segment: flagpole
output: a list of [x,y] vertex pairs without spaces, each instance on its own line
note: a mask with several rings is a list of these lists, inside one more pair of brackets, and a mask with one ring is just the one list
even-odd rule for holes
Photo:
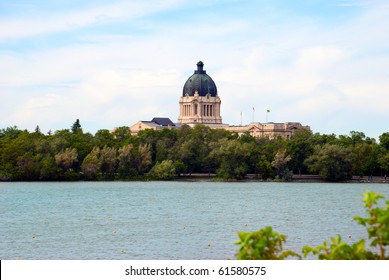
[[255,109],[253,106],[252,119],[252,123],[254,123],[254,117]]

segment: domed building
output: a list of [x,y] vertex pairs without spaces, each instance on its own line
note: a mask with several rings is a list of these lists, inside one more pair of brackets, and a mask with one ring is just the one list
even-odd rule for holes
[[200,60],[197,64],[197,70],[195,70],[193,75],[188,78],[184,85],[182,95],[179,101],[180,107],[180,114],[178,118],[178,123],[185,124],[205,124],[209,125],[216,124],[222,124],[222,118],[220,115],[220,109],[221,101],[218,95],[216,84],[210,76],[203,69],[204,63]]
[[145,129],[160,130],[167,128],[172,129],[180,128],[184,124],[194,127],[197,124],[202,124],[214,128],[222,128],[236,133],[240,135],[247,133],[255,137],[262,137],[271,139],[280,138],[289,139],[293,136],[295,131],[299,129],[305,129],[310,130],[310,126],[304,126],[297,122],[287,122],[283,123],[265,122],[267,123],[254,122],[254,116],[252,123],[245,125],[230,125],[222,123],[222,118],[220,114],[221,102],[216,85],[212,78],[208,75],[204,69],[204,63],[200,60],[197,64],[197,70],[188,78],[183,87],[182,94],[179,100],[180,114],[179,112],[178,123],[173,123],[169,118],[163,117],[155,117],[150,121],[140,121],[130,127],[131,134],[136,134],[140,131]]

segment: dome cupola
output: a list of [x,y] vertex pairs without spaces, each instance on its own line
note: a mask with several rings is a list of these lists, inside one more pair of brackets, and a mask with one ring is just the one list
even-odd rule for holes
[[194,96],[197,90],[198,95],[201,96],[207,96],[207,94],[210,94],[210,96],[215,97],[217,96],[217,88],[215,83],[212,79],[206,72],[203,68],[204,64],[201,60],[197,64],[197,70],[195,70],[193,75],[188,78],[188,79],[185,83],[183,89],[183,96]]
[[222,125],[222,119],[220,115],[220,109],[221,101],[217,91],[216,84],[203,68],[204,64],[201,60],[197,64],[197,70],[195,70],[193,75],[188,78],[184,85],[182,94],[179,101],[180,107],[180,114],[178,119],[178,123],[191,125],[204,124],[215,127]]

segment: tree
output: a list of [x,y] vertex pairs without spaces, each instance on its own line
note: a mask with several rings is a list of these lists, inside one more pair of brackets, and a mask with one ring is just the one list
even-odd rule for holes
[[262,155],[259,160],[257,164],[257,169],[258,173],[261,177],[263,180],[267,180],[268,178],[272,176],[273,170],[271,164],[267,159],[266,156]]
[[77,155],[78,157],[77,150],[74,148],[66,148],[64,152],[62,149],[62,151],[55,155],[55,159],[58,166],[65,172],[71,170],[69,169],[74,169],[75,164],[79,161],[78,160]]
[[291,155],[290,166],[297,172],[301,175],[302,173],[306,172],[306,167],[304,163],[305,159],[309,157],[313,153],[312,136],[312,131],[305,129],[296,130],[293,136],[286,144],[287,153]]
[[347,148],[333,144],[326,144],[322,146],[320,145],[315,146],[313,155],[306,159],[305,163],[310,171],[318,174],[328,181],[339,181],[349,179],[351,178],[352,162],[354,158],[352,153],[349,148]]
[[389,132],[386,132],[379,136],[380,145],[386,149],[388,152],[389,150]]
[[134,146],[138,146],[139,144],[143,144],[143,145],[147,144],[150,145],[151,150],[151,156],[153,161],[155,160],[156,152],[156,142],[158,138],[159,133],[160,132],[152,129],[147,129],[139,131],[137,136],[136,143],[134,143]]
[[113,137],[120,143],[124,143],[128,144],[132,139],[131,131],[129,127],[127,126],[123,126],[116,128],[112,133]]
[[122,147],[118,151],[118,171],[121,178],[129,178],[138,176],[142,175],[148,171],[152,163],[151,156],[151,145],[147,144],[140,144],[137,149],[131,143]]
[[50,150],[51,155],[53,155],[53,156],[63,150],[64,150],[69,147],[69,141],[67,141],[65,137],[56,133],[55,135],[51,136],[47,142],[48,143],[42,143],[43,145],[41,146],[46,147]]
[[169,180],[174,178],[176,173],[175,167],[173,161],[171,160],[165,160],[160,163],[158,161],[149,172],[148,175],[152,177],[153,178],[163,180]]
[[17,178],[22,180],[26,180],[30,181],[39,179],[40,173],[40,169],[41,167],[39,162],[36,157],[35,157],[29,152],[17,158]]
[[76,119],[75,124],[74,122],[71,128],[72,133],[75,134],[80,134],[84,133],[82,131],[81,125],[79,119]]
[[207,160],[207,156],[209,152],[208,146],[204,140],[203,135],[200,130],[192,130],[185,127],[184,126],[184,130],[188,133],[183,135],[183,131],[180,131],[180,136],[177,142],[171,151],[171,158],[175,160],[181,160],[187,167],[190,174],[193,172],[203,172],[203,168],[204,164]]
[[350,134],[351,141],[354,146],[358,143],[362,143],[366,139],[366,135],[362,132],[355,131],[351,131]]
[[101,170],[100,149],[101,148],[96,147],[85,157],[81,166],[81,170],[83,173],[86,179],[90,180],[97,179]]
[[378,160],[378,162],[380,166],[383,170],[385,172],[389,172],[389,152],[387,152],[382,154],[381,154]]
[[229,140],[224,138],[213,144],[212,149],[209,156],[212,161],[213,159],[218,167],[217,172],[217,176],[224,179],[244,179],[246,176],[248,171],[248,167],[247,163],[249,158],[251,155],[251,145],[248,143],[242,143],[238,140]]
[[178,177],[182,175],[180,174],[187,173],[187,166],[180,160],[176,160],[172,163],[174,163],[174,167],[175,167],[176,174]]
[[57,139],[57,144],[61,144],[63,149],[71,147],[76,149],[78,154],[79,161],[82,162],[85,157],[89,154],[93,147],[93,135],[89,133],[82,133],[82,130],[77,133],[73,133],[71,132],[67,129],[62,129],[64,130],[60,130],[56,131],[53,139]]
[[100,154],[101,170],[105,179],[113,179],[115,175],[115,172],[117,164],[117,150],[114,148],[109,147],[105,146],[102,150],[101,148]]
[[41,134],[41,131],[39,125],[37,125],[35,129],[35,133]]
[[93,142],[93,137],[94,136],[89,133],[85,133],[73,134],[69,133],[69,138],[67,138],[70,147],[74,147],[77,151],[80,162],[84,161],[83,160],[86,156],[93,148],[94,147]]
[[[18,180],[35,180],[36,176],[31,174],[35,174],[39,173],[39,167],[35,165],[39,163],[35,155],[36,140],[37,142],[42,135],[32,134],[25,130],[21,131],[15,127],[4,129],[0,141],[0,175],[2,179],[11,180],[15,179]],[[34,169],[34,172],[30,172]]]
[[143,175],[148,169],[151,163],[152,163],[151,152],[151,146],[148,144],[141,144],[138,146],[137,163],[136,161],[137,165],[138,173]]
[[40,177],[38,178],[41,180],[57,180],[59,176],[58,176],[60,172],[58,165],[56,163],[55,159],[51,156],[45,156],[41,161]]
[[277,175],[278,179],[290,180],[293,176],[293,172],[289,170],[287,166],[288,162],[293,158],[289,155],[286,155],[286,153],[285,149],[280,149],[276,154],[273,161],[271,162],[271,166],[275,168],[276,170]]
[[7,137],[9,139],[15,139],[22,133],[28,131],[24,130],[24,131],[17,128],[19,127],[16,126],[11,126],[13,127],[8,127],[5,129],[1,129],[0,132],[0,137]]
[[129,144],[119,148],[118,153],[118,171],[121,178],[125,178],[132,177],[138,175],[137,171],[133,166],[132,164],[134,156],[133,155],[133,144]]
[[114,136],[109,130],[105,129],[99,129],[95,134],[93,140],[94,146],[99,146],[97,147],[102,148],[105,146],[112,147],[114,146],[116,141],[115,140]]
[[359,142],[354,145],[352,149],[354,155],[354,159],[352,163],[352,171],[354,175],[362,176],[367,175],[372,175],[375,169],[377,169],[378,165],[377,159],[379,154],[378,146],[376,143],[372,144],[369,144],[365,142]]

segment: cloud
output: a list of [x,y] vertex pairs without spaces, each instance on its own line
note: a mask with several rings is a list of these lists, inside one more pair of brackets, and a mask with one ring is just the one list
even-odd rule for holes
[[[182,21],[186,12],[194,17],[190,3],[178,1],[161,2],[163,6],[147,8],[144,2],[121,2],[76,12],[70,11],[49,16],[45,25],[38,18],[11,20],[10,26],[16,22],[15,32],[0,30],[0,38],[15,40],[32,36],[46,34],[46,40],[52,39],[48,34],[66,31],[70,33],[81,27],[93,26],[93,32],[78,32],[77,40],[64,34],[67,42],[53,48],[24,51],[0,51],[0,93],[5,103],[9,105],[0,118],[2,126],[17,125],[33,129],[38,123],[43,131],[67,127],[78,117],[86,129],[93,132],[102,127],[111,128],[122,125],[131,125],[140,119],[147,120],[155,116],[166,116],[176,121],[178,114],[178,100],[182,92],[182,86],[195,69],[197,60],[203,60],[205,68],[217,84],[222,103],[222,117],[226,123],[239,124],[241,110],[245,122],[252,121],[252,106],[256,109],[255,118],[260,121],[265,121],[265,110],[270,109],[269,121],[298,121],[312,126],[313,131],[347,133],[352,129],[363,131],[374,136],[385,129],[385,121],[389,116],[385,104],[389,104],[388,89],[389,58],[387,50],[389,46],[389,36],[385,29],[389,24],[387,5],[367,5],[343,20],[326,25],[310,17],[284,17],[283,11],[277,11],[277,15],[267,15],[266,20],[259,16],[262,10],[256,6],[246,14],[230,16],[216,12],[218,2],[212,3],[206,13],[214,12],[215,17],[197,21]],[[136,25],[148,32],[114,32],[122,26],[122,22],[126,27]],[[129,5],[136,8],[128,14]]]
[[[6,100],[12,96],[12,113],[3,119],[2,125],[16,124],[20,126],[32,128],[39,124],[43,131],[54,130],[59,127],[68,127],[69,123],[79,118],[87,125],[94,125],[88,129],[95,131],[103,126],[111,128],[120,124],[129,126],[139,119],[148,119],[155,115],[162,114],[169,115],[177,110],[175,101],[179,93],[182,81],[179,71],[164,61],[160,62],[156,59],[150,58],[150,63],[138,56],[148,46],[142,43],[138,46],[134,46],[130,39],[119,42],[81,46],[76,45],[39,53],[35,53],[21,57],[14,55],[3,55],[4,61],[8,62],[0,66],[0,70],[3,74],[1,80],[7,83],[0,87],[0,92],[8,92]],[[174,103],[173,108],[163,105],[169,102]],[[163,66],[159,69],[150,66],[156,64]]]
[[11,39],[17,39],[57,32],[63,32],[81,28],[93,25],[102,25],[107,23],[137,18],[173,7],[179,4],[181,0],[171,0],[161,1],[157,0],[145,1],[135,0],[137,1],[125,1],[113,2],[109,4],[96,6],[92,8],[90,7],[83,10],[69,10],[64,12],[50,13],[43,12],[39,13],[35,13],[26,18],[25,16],[19,17],[4,17],[0,19],[0,26],[7,27],[0,30],[0,42]]

